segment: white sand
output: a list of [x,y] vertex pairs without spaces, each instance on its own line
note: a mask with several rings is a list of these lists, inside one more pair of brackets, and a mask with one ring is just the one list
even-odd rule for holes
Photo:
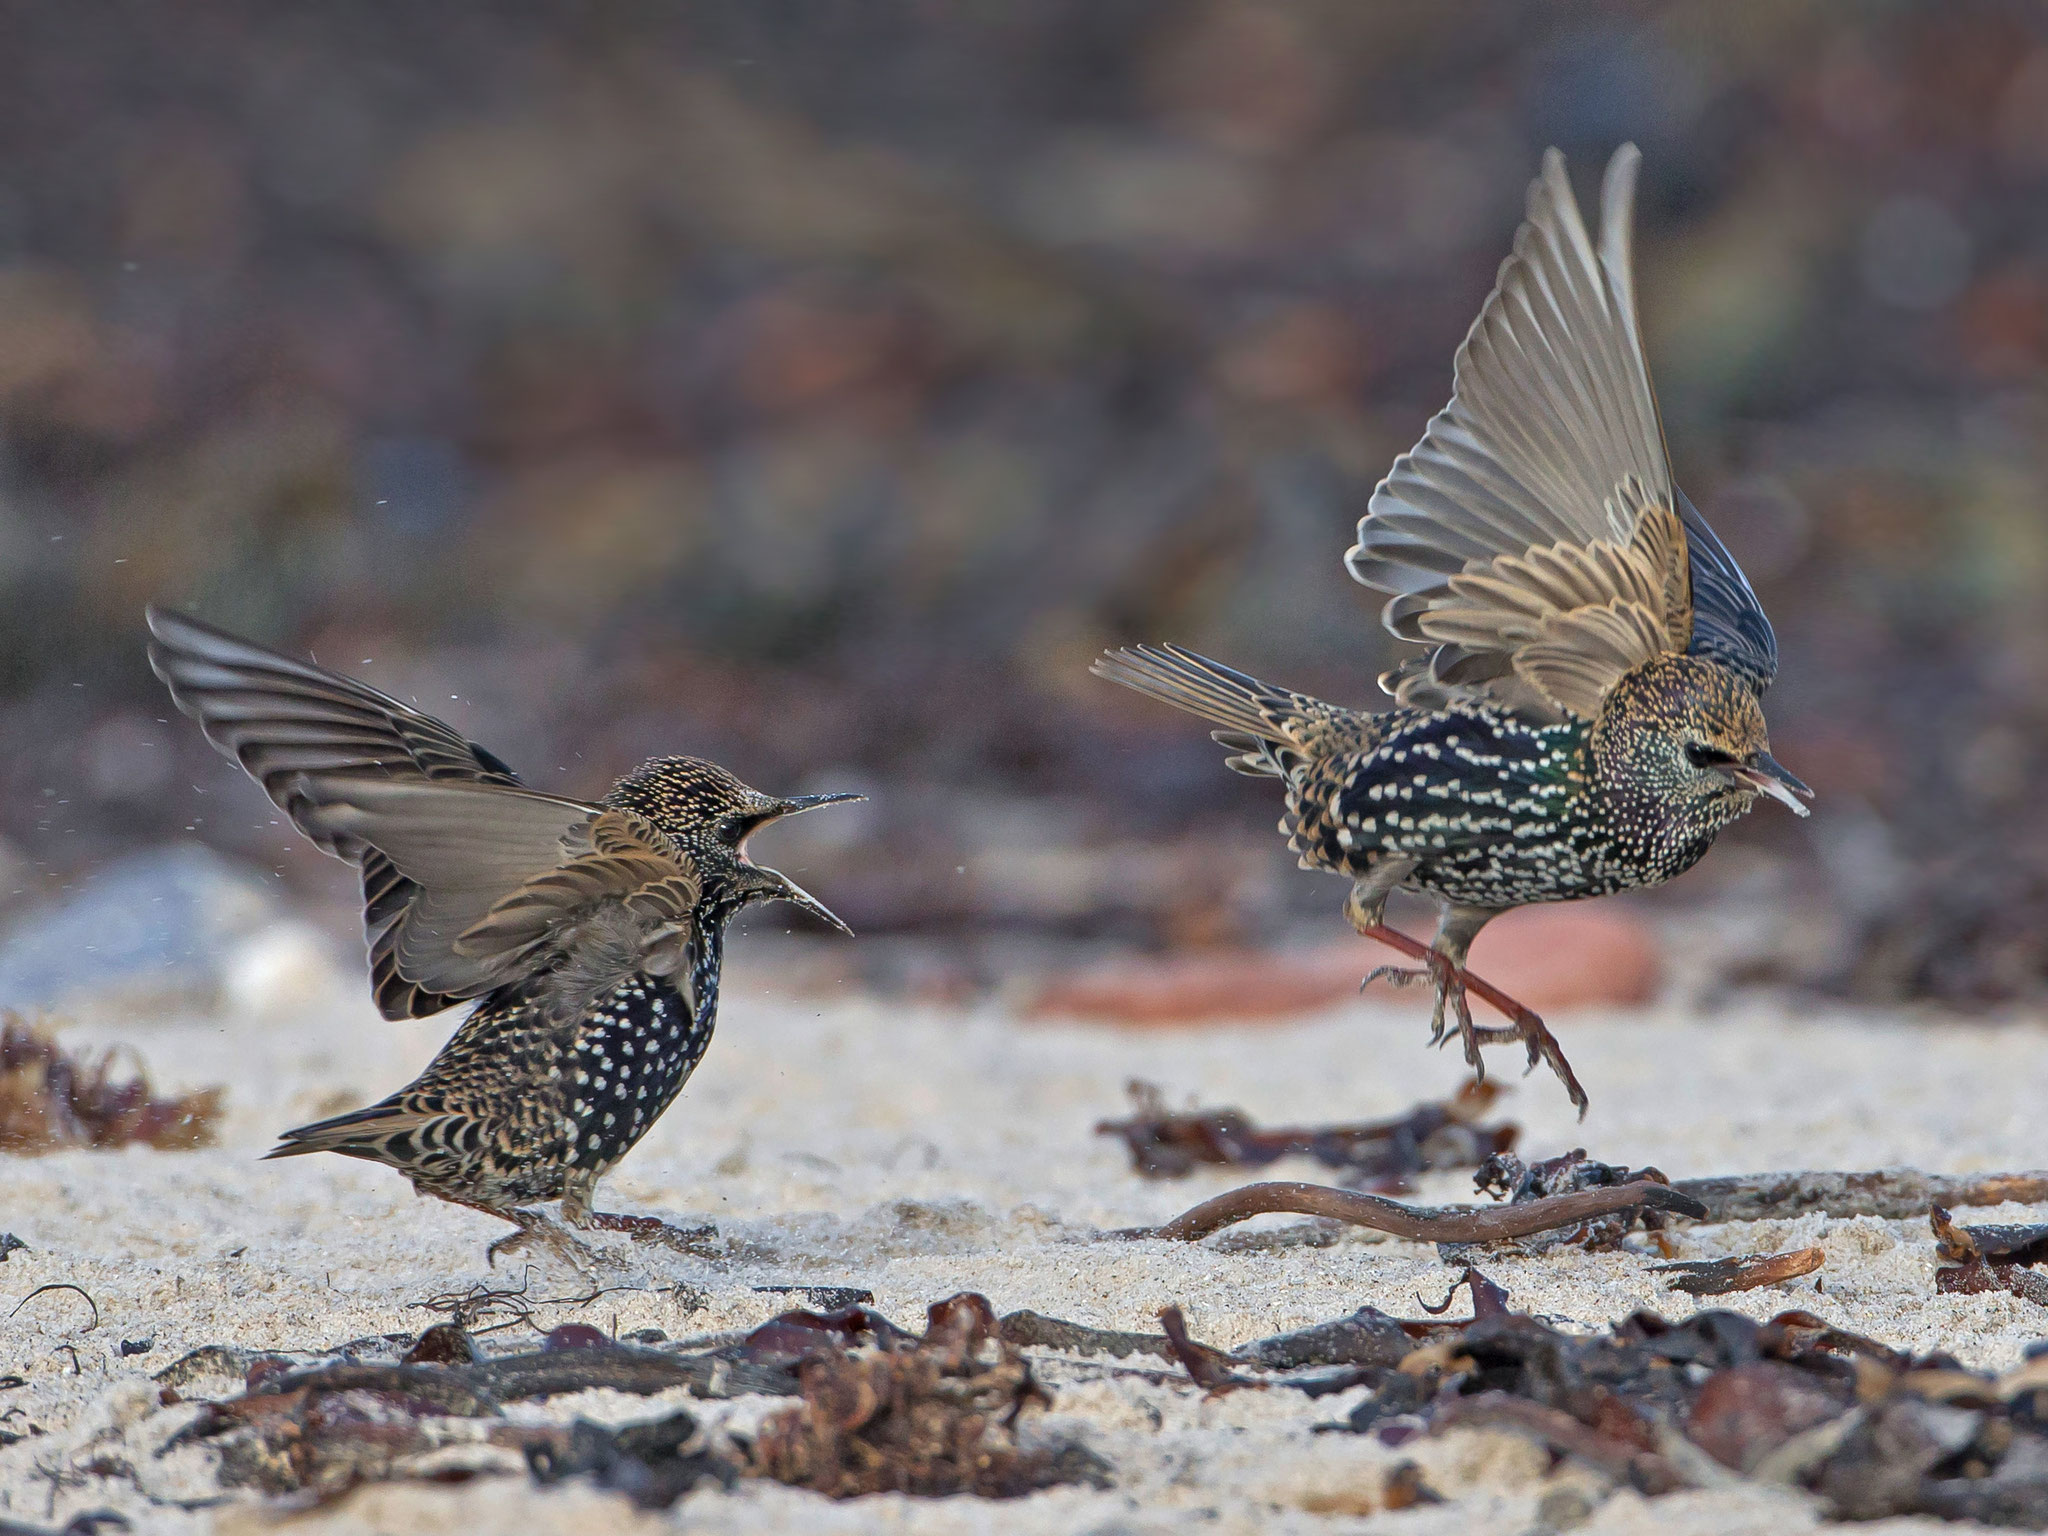
[[[1456,1085],[1458,1062],[1425,1050],[1416,1007],[1351,1005],[1310,1021],[1175,1034],[1017,1024],[995,1008],[966,1012],[771,996],[774,951],[742,947],[715,1047],[682,1098],[605,1186],[608,1207],[712,1222],[754,1244],[755,1258],[729,1266],[631,1250],[622,1280],[695,1282],[711,1300],[693,1315],[658,1287],[539,1315],[683,1335],[756,1322],[791,1302],[750,1288],[778,1282],[867,1286],[884,1312],[915,1327],[926,1303],[962,1289],[1094,1325],[1151,1331],[1163,1305],[1181,1303],[1198,1338],[1225,1347],[1373,1304],[1406,1316],[1452,1278],[1429,1248],[1358,1236],[1328,1247],[1091,1242],[1090,1230],[1159,1220],[1240,1180],[1218,1171],[1166,1184],[1135,1178],[1120,1142],[1090,1134],[1097,1119],[1122,1115],[1130,1075],[1275,1123],[1392,1114]],[[450,1024],[379,1022],[348,971],[276,965],[219,1018],[83,1009],[71,1037],[134,1045],[164,1086],[229,1085],[229,1112],[218,1149],[178,1155],[139,1150],[0,1161],[0,1226],[31,1245],[0,1268],[0,1369],[30,1378],[0,1397],[5,1427],[43,1431],[0,1451],[0,1517],[53,1522],[103,1506],[163,1533],[269,1530],[276,1516],[246,1493],[209,1509],[176,1506],[215,1495],[210,1450],[151,1454],[194,1410],[156,1408],[147,1375],[203,1343],[311,1349],[434,1320],[409,1304],[489,1278],[482,1254],[498,1223],[415,1195],[396,1174],[334,1157],[258,1163],[276,1131],[388,1091],[426,1061]],[[1312,1434],[1358,1400],[1248,1391],[1216,1400],[1100,1368],[1053,1365],[1051,1429],[1077,1432],[1118,1470],[1113,1491],[1063,1490],[1009,1504],[873,1499],[838,1505],[774,1486],[695,1494],[666,1515],[643,1516],[587,1487],[537,1492],[523,1476],[367,1488],[291,1524],[304,1532],[490,1531],[935,1532],[1530,1532],[1544,1494],[1577,1487],[1599,1503],[1585,1532],[1793,1532],[1816,1517],[1792,1495],[1734,1488],[1646,1501],[1546,1458],[1512,1436],[1463,1432],[1390,1451],[1364,1436]],[[1657,1164],[1674,1177],[1777,1168],[1913,1166],[1952,1172],[2048,1164],[2035,1128],[2048,1088],[2048,1028],[1932,1023],[1757,1003],[1713,1019],[1658,1012],[1555,1020],[1594,1104],[1582,1127],[1549,1077],[1530,1078],[1502,1103],[1532,1157],[1583,1144],[1608,1161]],[[1722,1301],[1759,1317],[1796,1305],[1904,1348],[1948,1348],[1975,1366],[2006,1366],[2048,1328],[2048,1314],[2010,1296],[1937,1297],[1924,1223],[1813,1219],[1688,1231],[1688,1256],[1822,1243],[1829,1260],[1819,1277]],[[1661,1287],[1642,1256],[1569,1253],[1487,1266],[1520,1306],[1592,1327],[1648,1305],[1677,1317],[1696,1304]],[[1375,1516],[1386,1468],[1411,1456],[1450,1504]],[[547,1417],[649,1418],[670,1404],[599,1393],[547,1404]],[[98,1302],[100,1324],[69,1291],[15,1301],[50,1281],[79,1284]],[[1467,1175],[1433,1178],[1421,1199],[1466,1198]],[[536,1275],[536,1295],[574,1295],[575,1276]],[[691,1405],[745,1423],[763,1405]],[[2041,1219],[2043,1212],[2005,1206],[1971,1220]],[[117,1359],[117,1341],[145,1338],[149,1354]],[[1959,1529],[1909,1520],[1867,1530]]]

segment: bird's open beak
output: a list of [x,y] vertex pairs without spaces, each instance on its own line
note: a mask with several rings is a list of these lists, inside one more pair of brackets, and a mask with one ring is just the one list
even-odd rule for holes
[[[777,887],[774,899],[787,901],[848,936],[853,936],[853,930],[821,902],[786,876],[776,871]],[[836,797],[815,797],[819,799],[846,798],[861,798],[840,796]]]
[[867,796],[857,793],[840,792],[781,797],[771,815],[777,818],[795,814],[825,805],[865,801]]
[[1749,763],[1735,766],[1733,773],[1738,780],[1759,792],[1781,802],[1802,818],[1809,816],[1810,811],[1800,798],[1813,799],[1814,791],[1780,764],[1767,752],[1760,752],[1753,755]]

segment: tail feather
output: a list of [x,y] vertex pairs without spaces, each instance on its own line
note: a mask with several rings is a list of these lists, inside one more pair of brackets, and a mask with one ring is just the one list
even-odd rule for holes
[[1271,773],[1283,769],[1272,753],[1300,754],[1310,749],[1309,736],[1318,725],[1327,725],[1341,711],[1312,697],[1273,686],[1179,646],[1140,645],[1107,652],[1092,665],[1091,672],[1223,727],[1213,737],[1239,756],[1230,765],[1244,771]]
[[267,1160],[327,1151],[376,1160],[387,1160],[384,1150],[395,1136],[416,1131],[435,1115],[385,1102],[280,1133],[280,1144],[263,1156]]
[[1106,652],[1090,667],[1093,673],[1241,734],[1276,742],[1288,739],[1282,721],[1291,713],[1294,696],[1179,646],[1139,645]]

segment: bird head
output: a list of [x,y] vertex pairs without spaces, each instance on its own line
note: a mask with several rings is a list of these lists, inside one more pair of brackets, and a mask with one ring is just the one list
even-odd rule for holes
[[814,897],[777,870],[754,864],[746,855],[746,842],[755,831],[779,819],[826,805],[864,800],[861,794],[843,793],[773,796],[754,789],[717,764],[702,759],[678,756],[650,760],[619,781],[605,798],[608,804],[639,812],[695,860],[710,884],[719,883],[734,908],[768,900],[786,900],[846,933],[852,930]]
[[1691,656],[1664,656],[1625,675],[1605,701],[1600,731],[1621,755],[1628,774],[1663,799],[1695,807],[1716,823],[1729,821],[1749,810],[1760,794],[1779,801],[1803,818],[1814,792],[1770,755],[1767,727],[1757,694],[1744,680],[1720,665]]

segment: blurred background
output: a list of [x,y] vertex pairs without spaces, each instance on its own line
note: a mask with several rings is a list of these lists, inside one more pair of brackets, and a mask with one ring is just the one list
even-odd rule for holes
[[1292,869],[1272,788],[1225,774],[1201,726],[1086,675],[1102,645],[1168,638],[1340,701],[1371,704],[1392,649],[1340,560],[1372,485],[1448,396],[1452,355],[1504,256],[1543,147],[1562,147],[1585,194],[1617,142],[1643,147],[1638,288],[1677,473],[1751,574],[1780,632],[1784,673],[1769,702],[1776,754],[1821,791],[1810,824],[1763,808],[1691,875],[1635,908],[1648,932],[1715,934],[1713,980],[1982,1007],[2039,993],[2048,951],[2048,13],[2021,3],[1450,4],[681,0],[607,6],[191,3],[7,6],[0,14],[0,917],[0,983],[25,998],[111,944],[88,899],[160,904],[178,881],[222,880],[349,930],[352,874],[308,849],[168,705],[142,659],[141,605],[161,600],[419,700],[549,788],[591,795],[647,754],[698,752],[773,790],[868,789],[869,806],[802,819],[762,843],[871,941],[832,953],[833,977],[950,996],[1001,981],[1009,956],[1060,944],[1193,953],[1342,937],[1339,883]]

